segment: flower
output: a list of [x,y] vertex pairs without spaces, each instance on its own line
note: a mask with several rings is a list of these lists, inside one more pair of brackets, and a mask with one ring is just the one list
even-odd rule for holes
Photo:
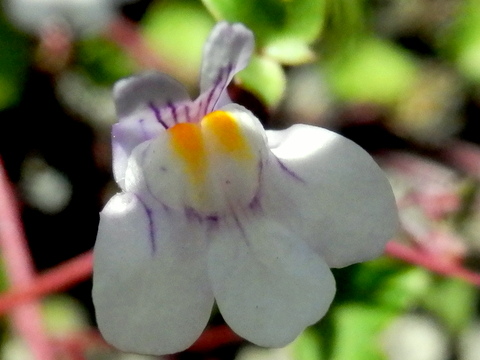
[[114,176],[122,191],[114,196],[102,211],[95,250],[93,297],[99,328],[106,340],[122,350],[159,355],[184,350],[196,340],[206,326],[215,300],[225,320],[236,333],[258,345],[270,347],[283,346],[295,339],[302,330],[324,316],[334,298],[335,282],[329,267],[340,267],[379,256],[396,227],[397,213],[391,188],[383,173],[369,155],[354,143],[328,130],[306,125],[295,125],[283,131],[265,131],[253,114],[241,106],[231,103],[225,89],[236,73],[245,67],[253,50],[253,34],[241,24],[219,23],[212,32],[204,49],[199,98],[191,102],[183,87],[167,75],[152,72],[123,80],[115,85],[114,92],[119,122],[113,126],[113,164]]

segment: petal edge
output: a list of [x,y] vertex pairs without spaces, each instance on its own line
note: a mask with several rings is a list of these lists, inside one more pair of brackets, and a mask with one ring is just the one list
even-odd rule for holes
[[[280,131],[266,131],[273,156],[267,171],[273,183],[266,190],[266,206],[279,218],[290,223],[300,231],[303,237],[317,253],[321,254],[331,267],[343,267],[356,262],[366,261],[379,256],[383,253],[385,244],[394,234],[398,226],[397,208],[391,187],[383,172],[367,152],[351,141],[331,131],[308,125],[295,125],[288,129]],[[296,211],[302,220],[295,224],[290,220],[292,211]],[[295,179],[291,174],[295,174],[303,183]]]

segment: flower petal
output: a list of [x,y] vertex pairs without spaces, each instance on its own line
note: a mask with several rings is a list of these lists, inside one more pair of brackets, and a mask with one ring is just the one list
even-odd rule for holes
[[254,49],[254,40],[253,33],[240,23],[232,24],[224,22],[220,22],[213,29],[204,47],[201,73],[200,90],[203,95],[210,98],[208,109],[204,115],[219,107],[231,102],[225,90],[235,74],[246,67]]
[[130,193],[122,193],[113,197],[102,211],[95,251],[93,296],[98,324],[101,332],[107,341],[124,351],[158,355],[177,352],[185,349],[196,340],[208,322],[213,302],[213,296],[208,281],[206,262],[206,250],[205,231],[192,219],[176,215],[164,210],[146,206],[137,196]]
[[308,326],[318,321],[327,311],[335,293],[334,279],[325,262],[284,226],[268,219],[264,215],[225,226],[221,226],[216,230],[209,250],[208,259],[209,272],[213,289],[218,306],[225,320],[235,332],[257,345],[271,347],[281,347],[292,341]]
[[115,179],[122,188],[128,159],[134,148],[141,143],[155,137],[162,131],[178,122],[187,122],[197,116],[197,110],[191,109],[194,105],[190,101],[187,93],[183,86],[168,75],[156,72],[148,72],[121,80],[116,83],[114,89],[115,104],[119,122],[114,125],[112,134],[113,162],[113,170]]
[[156,133],[162,131],[162,129],[158,129],[154,124],[143,121],[141,118],[139,122],[130,121],[117,123],[112,126],[112,155],[113,159],[112,166],[115,180],[122,190],[125,190],[125,174],[129,158],[133,151],[138,145],[155,137]]
[[185,88],[179,82],[167,75],[159,72],[150,71],[139,75],[123,79],[117,82],[114,87],[114,92],[115,104],[118,117],[122,121],[129,118],[132,114],[136,114],[139,110],[150,109],[152,104],[157,108],[161,108],[173,103],[190,100],[188,94]]
[[265,187],[264,206],[273,214],[295,228],[314,249],[324,257],[330,267],[342,267],[357,262],[368,260],[381,255],[387,242],[394,234],[397,228],[398,220],[394,196],[389,183],[384,174],[368,153],[353,142],[328,130],[308,125],[295,125],[283,131],[266,131],[269,145],[274,155],[266,171],[265,176],[269,183]]

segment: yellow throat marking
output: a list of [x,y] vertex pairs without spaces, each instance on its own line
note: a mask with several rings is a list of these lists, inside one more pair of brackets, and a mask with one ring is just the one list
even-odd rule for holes
[[[206,115],[199,124],[189,123],[183,123],[177,124],[167,130],[170,136],[171,146],[174,153],[179,156],[183,163],[194,184],[198,184],[202,182],[208,169],[208,151],[221,152],[237,160],[247,160],[252,158],[252,152],[248,141],[245,137],[236,119],[227,112],[218,110]],[[214,144],[207,149],[206,142],[211,140]]]
[[237,120],[228,113],[223,111],[215,111],[202,118],[201,125],[206,133],[207,131],[215,140],[218,146],[218,150],[229,154],[234,157],[241,158],[249,157],[250,153],[250,147],[237,122]]

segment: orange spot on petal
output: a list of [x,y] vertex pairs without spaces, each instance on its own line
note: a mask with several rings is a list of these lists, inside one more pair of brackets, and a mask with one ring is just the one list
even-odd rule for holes
[[243,134],[238,124],[236,119],[227,112],[218,110],[207,115],[203,118],[201,123],[204,129],[215,137],[221,151],[229,153],[238,157],[251,157],[250,147],[248,141]]
[[172,149],[184,162],[188,171],[194,180],[200,180],[203,178],[206,162],[204,143],[201,130],[197,124],[185,123],[180,123],[172,127],[168,130],[171,140]]

